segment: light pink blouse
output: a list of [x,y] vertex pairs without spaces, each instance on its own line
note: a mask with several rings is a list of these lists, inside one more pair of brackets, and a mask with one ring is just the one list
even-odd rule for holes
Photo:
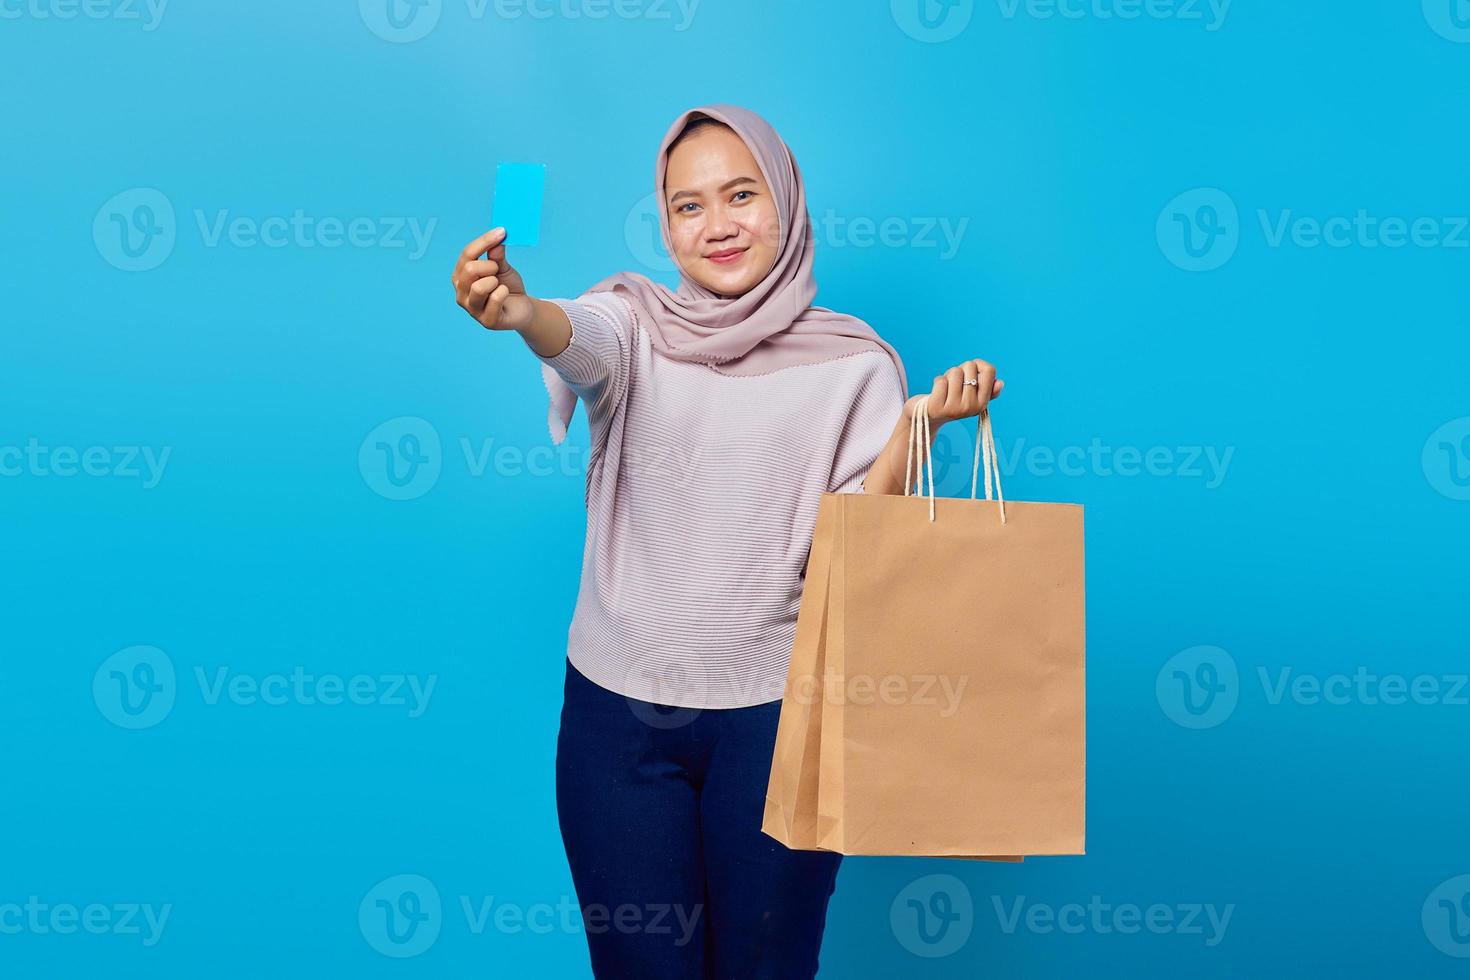
[[603,688],[644,701],[695,708],[730,708],[770,702],[782,696],[819,499],[823,492],[861,492],[861,484],[898,421],[905,397],[891,358],[879,349],[741,378],[658,355],[622,297],[601,291],[558,301],[572,323],[572,339],[565,351],[541,359],[576,393],[586,410],[592,443],[586,485],[587,526],[580,588],[569,631],[568,657],[576,668]]

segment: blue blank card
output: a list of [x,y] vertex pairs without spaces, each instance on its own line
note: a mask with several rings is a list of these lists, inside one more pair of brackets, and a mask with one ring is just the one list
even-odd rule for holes
[[503,227],[507,228],[506,241],[510,245],[533,246],[539,243],[545,173],[545,165],[537,163],[498,163],[496,170],[491,227]]

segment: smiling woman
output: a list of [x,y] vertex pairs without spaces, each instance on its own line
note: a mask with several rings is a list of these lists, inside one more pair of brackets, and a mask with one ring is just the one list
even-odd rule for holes
[[[818,506],[824,493],[900,493],[914,405],[899,354],[862,319],[815,305],[814,242],[800,170],[788,146],[763,118],[737,106],[715,105],[687,111],[668,129],[656,160],[655,185],[662,236],[682,275],[677,292],[630,271],[605,278],[574,299],[534,299],[506,257],[505,229],[496,229],[467,246],[451,275],[459,303],[487,329],[517,331],[539,360],[550,401],[548,424],[554,442],[564,440],[578,400],[585,405],[593,448],[586,486],[587,531],[580,589],[569,635],[556,779],[560,828],[584,917],[610,907],[670,908],[696,917],[700,927],[682,940],[649,930],[587,930],[593,968],[599,977],[812,977],[840,855],[791,849],[761,832],[767,782]],[[972,359],[935,378],[927,412],[933,424],[978,414],[999,387],[993,367]]]
[[668,219],[673,253],[683,273],[719,296],[738,296],[750,290],[774,265],[780,236],[780,218],[776,203],[749,148],[731,128],[706,117],[693,122],[670,147],[666,179],[669,188]]

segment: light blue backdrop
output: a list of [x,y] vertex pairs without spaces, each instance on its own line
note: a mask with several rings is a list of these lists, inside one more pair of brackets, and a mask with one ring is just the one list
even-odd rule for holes
[[[1470,961],[1470,843],[1467,839],[1466,545],[1470,545],[1470,183],[1470,4],[1140,0],[876,0],[863,4],[648,0],[335,0],[331,3],[2,0],[0,46],[8,80],[1,155],[0,524],[4,626],[0,727],[7,747],[0,829],[0,974],[9,977],[580,977],[587,967],[554,815],[552,765],[565,640],[582,548],[586,418],[552,455],[536,362],[513,336],[484,333],[452,304],[448,273],[460,245],[488,226],[497,163],[546,165],[541,244],[513,253],[534,293],[564,297],[621,268],[664,271],[647,203],[656,141],[680,110],[707,101],[739,102],[765,114],[791,142],[808,180],[822,304],[864,316],[901,349],[916,384],[969,356],[994,360],[1010,385],[994,413],[1010,498],[1084,502],[1088,517],[1090,855],[1001,867],[942,861],[850,859],[831,909],[822,976],[1462,976]],[[968,493],[968,436],[945,430],[943,491]]]

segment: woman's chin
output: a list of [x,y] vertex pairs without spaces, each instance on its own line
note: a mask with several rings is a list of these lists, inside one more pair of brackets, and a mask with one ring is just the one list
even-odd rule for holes
[[734,263],[735,269],[705,260],[700,283],[712,291],[724,296],[740,295],[749,290],[755,283],[749,272],[748,260],[744,259]]

